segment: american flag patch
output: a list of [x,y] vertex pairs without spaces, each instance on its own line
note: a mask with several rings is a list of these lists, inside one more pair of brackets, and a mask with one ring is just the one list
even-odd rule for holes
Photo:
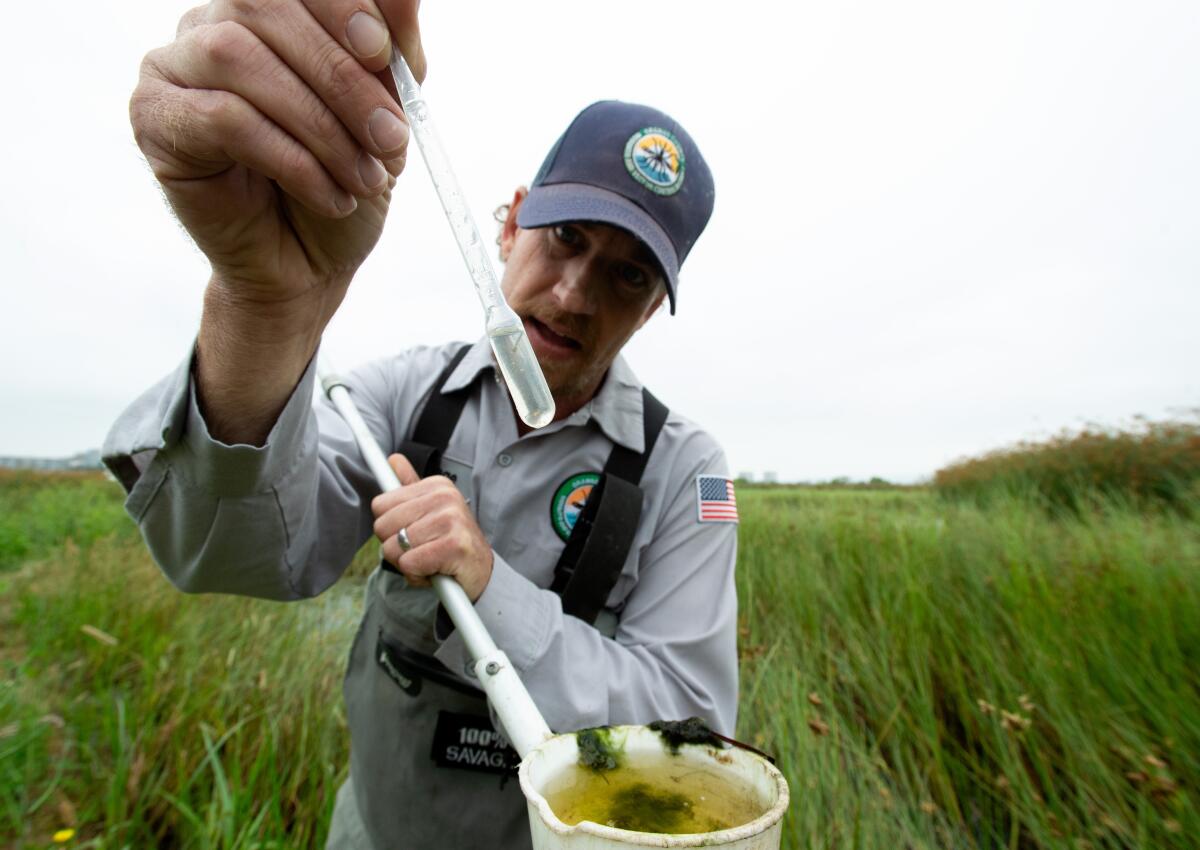
[[697,476],[698,518],[699,522],[738,522],[738,515],[733,481],[723,476],[703,474]]

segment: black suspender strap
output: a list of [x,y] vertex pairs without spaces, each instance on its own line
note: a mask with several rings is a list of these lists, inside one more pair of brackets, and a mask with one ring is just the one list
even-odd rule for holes
[[[564,612],[592,624],[602,609],[622,570],[638,527],[643,504],[643,494],[639,485],[650,455],[669,413],[668,408],[643,387],[644,451],[636,452],[620,445],[613,446],[599,480],[590,493],[557,564],[551,589],[561,596]],[[440,473],[441,455],[448,444],[470,394],[469,387],[450,393],[442,393],[443,386],[465,356],[471,346],[463,346],[451,359],[441,374],[412,432],[412,438],[401,443],[398,450],[407,457],[421,477]],[[390,572],[395,569],[385,561],[381,566]]]
[[605,473],[593,487],[582,510],[578,516],[566,545],[555,568],[555,575],[551,590],[561,595],[563,611],[590,624],[595,622],[620,574],[637,530],[642,508],[642,490],[619,477]]
[[447,446],[470,394],[470,385],[451,393],[442,393],[443,386],[470,350],[470,345],[463,345],[452,357],[438,378],[413,431],[411,439],[401,443],[397,450],[406,456],[420,477],[439,474],[441,454]]
[[589,623],[594,622],[620,576],[638,527],[643,506],[643,492],[638,486],[650,455],[668,415],[668,408],[643,387],[644,450],[637,452],[616,444],[611,451],[600,479],[590,492],[557,564],[551,589],[561,595],[563,611]]
[[669,413],[668,408],[647,389],[643,388],[644,450],[639,453],[620,445],[614,446],[605,465],[604,472],[617,476],[635,485],[639,484],[650,454]]

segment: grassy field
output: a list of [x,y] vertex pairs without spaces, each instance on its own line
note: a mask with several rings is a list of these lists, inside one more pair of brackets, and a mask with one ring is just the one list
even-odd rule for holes
[[937,492],[951,499],[984,505],[1014,499],[1038,504],[1052,513],[1073,515],[1116,502],[1136,510],[1172,510],[1192,516],[1200,498],[1200,410],[1190,419],[1159,422],[1144,421],[1128,428],[1104,428],[1095,426],[1076,432],[1064,432],[1049,440],[1020,443],[979,457],[966,459],[938,471],[932,483]]
[[[1060,519],[1020,497],[951,501],[927,491],[776,490],[743,490],[740,564],[742,695],[739,736],[775,753],[793,788],[785,848],[1061,847],[1066,848],[1195,847],[1200,830],[1200,530],[1190,511],[1138,511],[1128,503],[1091,502],[1076,515]],[[0,484],[0,847],[250,848],[319,846],[348,749],[339,684],[367,560],[326,597],[299,605],[182,596],[158,575],[121,512],[118,488],[96,477],[5,475]],[[75,836],[56,846],[52,835],[67,827]]]

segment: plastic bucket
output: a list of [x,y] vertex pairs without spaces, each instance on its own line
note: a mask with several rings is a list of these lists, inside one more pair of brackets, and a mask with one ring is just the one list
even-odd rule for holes
[[705,745],[683,745],[676,754],[671,752],[658,733],[642,726],[614,727],[613,732],[623,743],[624,758],[630,769],[661,768],[680,776],[698,771],[716,775],[736,787],[753,819],[731,828],[702,833],[669,834],[629,831],[586,821],[571,826],[559,820],[546,799],[577,774],[578,748],[575,734],[560,735],[546,741],[527,754],[519,767],[519,781],[528,805],[533,850],[596,850],[626,847],[719,847],[743,850],[774,850],[780,846],[783,815],[789,803],[789,790],[783,775],[763,757],[739,748],[720,749]]

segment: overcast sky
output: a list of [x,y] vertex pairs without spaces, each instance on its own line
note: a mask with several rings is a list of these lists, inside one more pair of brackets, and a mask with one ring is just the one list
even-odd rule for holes
[[[667,9],[618,0],[594,3],[424,0],[422,22],[430,65],[426,98],[481,226],[491,230],[490,210],[532,177],[550,144],[579,109],[598,98],[651,102],[687,125],[714,170],[718,197],[712,222],[683,269],[678,316],[658,315],[625,350],[638,375],[668,404],[708,427],[725,446],[734,471],[774,471],[784,480],[882,476],[915,481],[958,457],[1089,421],[1116,423],[1200,406],[1200,3],[1181,2],[799,2],[681,3]],[[0,68],[6,111],[0,208],[0,358],[0,454],[64,455],[99,445],[110,421],[139,391],[185,356],[197,325],[207,265],[171,218],[133,141],[125,109],[143,53],[168,41],[189,2],[133,1],[8,8],[8,38]],[[415,344],[478,337],[481,314],[418,154],[413,151],[381,243],[359,274],[323,345],[342,368]]]

